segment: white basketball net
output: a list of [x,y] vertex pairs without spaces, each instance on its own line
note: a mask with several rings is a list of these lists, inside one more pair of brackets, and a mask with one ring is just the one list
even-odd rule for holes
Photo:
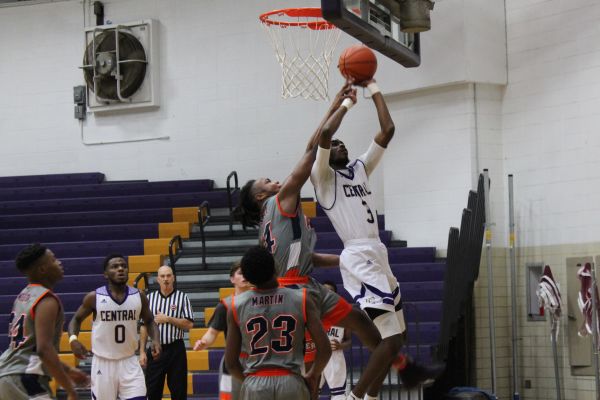
[[340,37],[340,30],[333,25],[322,19],[320,8],[306,8],[302,9],[293,9],[279,10],[261,15],[261,23],[269,35],[276,54],[276,58],[282,69],[282,98],[302,97],[306,99],[322,100],[328,98],[328,82],[329,68],[334,50]]

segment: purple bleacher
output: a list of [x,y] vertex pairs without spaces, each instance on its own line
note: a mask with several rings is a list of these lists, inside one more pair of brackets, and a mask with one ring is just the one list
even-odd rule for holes
[[[388,247],[388,257],[390,264],[415,263],[431,263],[435,261],[435,247]],[[324,248],[319,250],[319,253],[332,254],[340,254],[343,249],[341,248],[330,248],[326,249]]]
[[[98,274],[103,272],[102,265],[104,257],[83,257],[81,258],[59,258],[62,263],[65,277],[72,275]],[[22,272],[17,269],[13,260],[0,261],[0,276],[7,277],[20,277],[24,276]]]
[[[315,247],[316,250],[323,249],[327,249],[342,248],[344,247],[343,243],[339,237],[336,232],[323,232],[317,234],[317,241]],[[393,232],[389,231],[380,230],[379,235],[381,240],[386,246],[390,246],[392,233]]]
[[[71,293],[59,294],[60,299],[63,305],[65,312],[74,312],[81,304],[83,299],[87,292],[81,292],[77,293]],[[0,295],[0,314],[8,314],[11,312],[13,304],[15,299],[15,295]]]
[[13,215],[0,215],[0,229],[32,228],[53,227],[104,225],[124,224],[147,223],[172,222],[173,218],[172,208],[153,208],[151,209],[142,209],[98,211],[52,213]]
[[152,223],[150,224],[112,225],[96,226],[90,226],[47,228],[7,229],[0,229],[0,243],[9,244],[41,242],[42,243],[52,241],[56,242],[85,241],[114,240],[158,238],[158,224]]
[[218,372],[209,372],[207,373],[199,373],[193,375],[193,391],[195,395],[213,395],[219,392],[218,377]]
[[[119,253],[125,256],[132,255],[140,255],[144,254],[144,244],[142,239],[135,240],[115,240],[103,241],[81,242],[73,242],[45,243],[46,246],[51,249],[58,258],[102,257],[112,253]],[[11,244],[9,245],[0,245],[0,260],[14,260],[19,251],[28,245],[26,244]]]
[[[396,277],[398,281],[440,281],[444,279],[444,275],[446,264],[444,263],[408,263],[406,264],[392,264],[391,267],[392,272]],[[329,281],[336,283],[341,283],[342,281],[341,273],[339,268],[315,268],[311,275],[320,282]]]
[[88,173],[73,173],[63,174],[41,175],[18,176],[6,177],[0,177],[0,188],[23,187],[56,186],[90,184],[95,184],[103,182],[105,177],[104,174],[97,172],[92,172]]
[[[105,284],[106,284],[106,278],[102,275],[98,274],[94,275],[88,274],[90,275],[77,275],[65,276],[52,290],[60,295],[64,293],[73,293],[85,291],[90,291]],[[27,281],[25,277],[0,277],[0,292],[4,295],[16,295],[27,285]]]
[[[320,234],[322,232],[333,232],[334,228],[330,220],[325,216],[316,216],[318,217],[311,218],[310,221],[311,226]],[[377,216],[378,222],[378,226],[380,230],[385,230],[385,218],[382,214]]]
[[58,186],[13,188],[0,188],[0,201],[33,200],[41,198],[47,199],[91,197],[108,197],[124,195],[141,195],[152,194],[185,193],[203,192],[213,190],[214,180],[203,179],[201,180],[163,181],[159,182],[126,182],[114,183],[108,182],[99,184]]
[[224,355],[224,349],[209,349],[208,357],[209,363],[209,370],[218,370],[220,365],[220,363]]
[[214,192],[186,193],[108,197],[67,199],[8,201],[0,203],[0,215],[71,212],[118,210],[148,208],[181,207],[198,206],[204,201],[208,201],[211,208],[226,207],[228,203],[226,191],[212,191]]
[[[8,348],[9,340],[7,335],[5,334],[1,335],[0,336],[0,352],[2,352],[6,349]],[[4,326],[6,326],[5,324]]]

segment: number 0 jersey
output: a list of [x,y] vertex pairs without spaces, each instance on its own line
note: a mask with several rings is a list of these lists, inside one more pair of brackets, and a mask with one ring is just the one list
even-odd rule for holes
[[[36,352],[35,317],[35,308],[38,302],[47,296],[54,296],[61,303],[51,290],[39,284],[29,284],[17,297],[13,305],[9,327],[8,337],[10,341],[9,346],[0,357],[0,377],[15,374],[22,374],[49,375],[42,367],[42,363]],[[54,328],[53,344],[58,353],[59,344],[64,318],[62,305],[61,304]]]
[[138,347],[138,336],[137,325],[140,318],[141,310],[141,296],[137,289],[127,286],[127,289],[124,300],[120,303],[113,298],[107,285],[96,289],[96,313],[92,325],[92,350],[95,355],[103,358],[115,360],[123,359],[134,355]]
[[231,311],[240,330],[242,340],[241,353],[243,358],[247,355],[244,374],[251,374],[260,370],[271,369],[285,369],[300,375],[304,359],[304,338],[306,315],[306,289],[299,290],[280,287],[275,289],[265,290],[259,290],[255,289],[233,297]]
[[280,207],[278,195],[274,195],[266,201],[260,227],[260,242],[274,257],[278,277],[289,277],[306,276],[313,270],[312,255],[316,241],[316,235],[302,211],[300,199],[294,214],[287,214]]

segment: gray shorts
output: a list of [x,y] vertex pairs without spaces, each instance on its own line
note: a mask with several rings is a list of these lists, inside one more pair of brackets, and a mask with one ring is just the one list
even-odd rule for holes
[[301,376],[294,374],[282,376],[249,376],[243,381],[240,393],[240,400],[310,400],[309,390]]
[[34,374],[14,374],[0,377],[0,400],[49,400],[53,398],[51,394],[48,377]]

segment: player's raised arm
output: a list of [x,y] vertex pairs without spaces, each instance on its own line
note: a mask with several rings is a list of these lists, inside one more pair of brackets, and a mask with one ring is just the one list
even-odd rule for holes
[[141,305],[141,311],[140,316],[143,322],[147,332],[152,339],[152,348],[151,353],[154,359],[158,359],[162,350],[160,342],[159,331],[157,326],[154,321],[154,317],[149,307],[149,303],[147,297],[140,291]]
[[238,325],[235,320],[232,312],[227,312],[227,322],[228,328],[226,337],[225,360],[226,367],[232,376],[240,380],[244,381],[243,369],[239,360],[241,349],[241,334]]
[[68,327],[69,340],[71,349],[75,356],[81,359],[85,359],[89,353],[88,349],[79,341],[77,336],[80,332],[82,322],[91,314],[95,312],[96,296],[96,292],[91,290],[84,298],[81,306],[80,306],[71,320]]
[[312,167],[316,157],[316,144],[319,143],[322,132],[323,126],[330,120],[332,115],[336,114],[345,99],[353,93],[355,97],[355,90],[351,88],[350,84],[348,81],[336,95],[328,111],[309,141],[305,152],[301,159],[283,184],[278,194],[278,201],[284,212],[292,214],[294,213],[298,204],[300,191],[310,176]]
[[321,322],[317,315],[319,315],[318,311],[314,303],[310,297],[306,295],[306,328],[309,332],[314,342],[316,349],[316,357],[310,369],[304,376],[311,393],[311,398],[315,399],[318,398],[318,387],[321,375],[330,358],[332,353],[328,337],[324,330]]
[[372,99],[376,107],[381,130],[375,135],[374,141],[382,147],[386,148],[394,134],[395,126],[388,109],[384,97],[374,79],[364,83],[364,85],[371,93]]

